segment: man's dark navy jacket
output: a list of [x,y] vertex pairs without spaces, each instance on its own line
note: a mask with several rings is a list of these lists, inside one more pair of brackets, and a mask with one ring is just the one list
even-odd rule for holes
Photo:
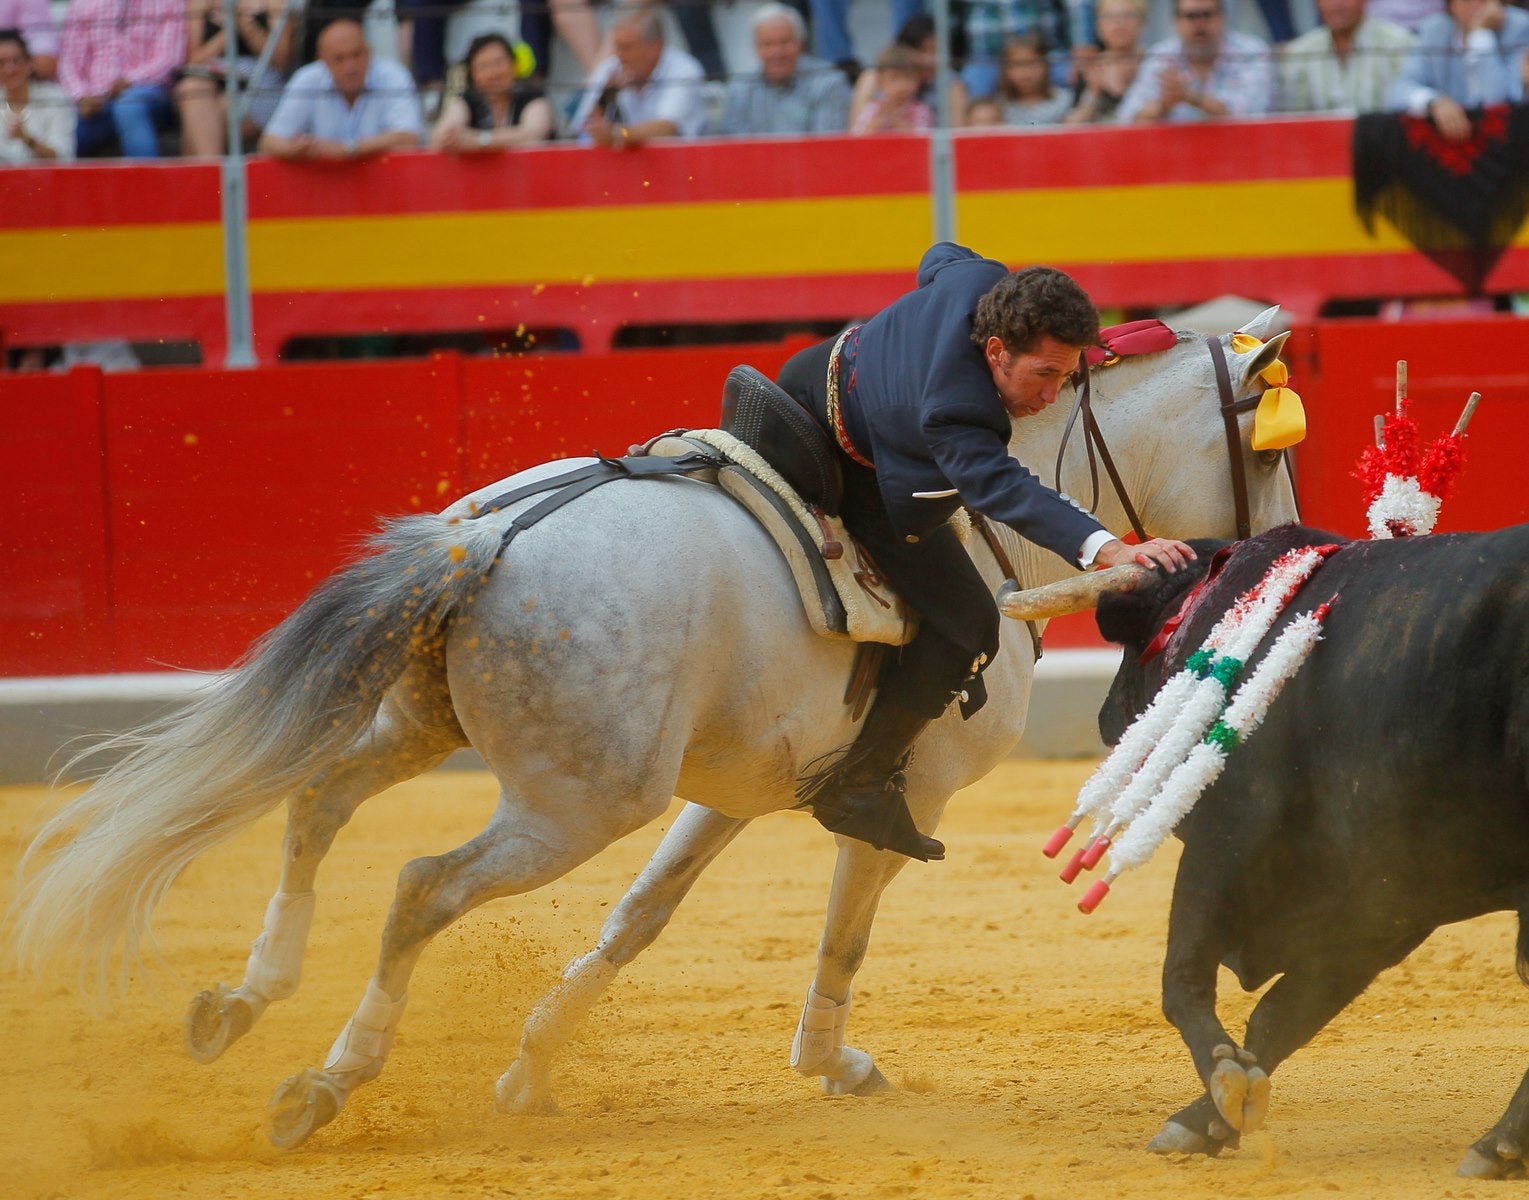
[[[873,317],[860,329],[853,363],[855,390],[845,397],[843,416],[851,441],[875,462],[878,483],[894,528],[902,535],[924,536],[945,522],[962,502],[1075,564],[1084,540],[1102,528],[1092,516],[1045,485],[1007,452],[1012,425],[982,350],[970,340],[976,302],[1008,273],[1006,266],[951,243],[933,245],[920,262],[916,288]],[[949,493],[937,498],[917,498],[914,493]]]

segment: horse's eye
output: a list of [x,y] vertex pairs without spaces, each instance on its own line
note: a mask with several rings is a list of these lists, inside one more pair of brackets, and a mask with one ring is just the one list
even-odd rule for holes
[[1266,450],[1262,451],[1257,451],[1256,454],[1262,466],[1272,468],[1278,465],[1283,454],[1282,450]]

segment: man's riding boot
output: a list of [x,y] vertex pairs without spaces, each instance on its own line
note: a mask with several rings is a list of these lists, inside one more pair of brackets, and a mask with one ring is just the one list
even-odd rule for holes
[[814,817],[829,830],[922,861],[943,860],[944,844],[919,832],[906,805],[904,769],[914,741],[929,721],[894,704],[876,701],[859,736],[828,783],[811,802]]

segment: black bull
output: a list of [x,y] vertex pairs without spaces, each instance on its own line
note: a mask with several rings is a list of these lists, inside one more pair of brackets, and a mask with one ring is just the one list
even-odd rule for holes
[[[1502,910],[1518,912],[1517,970],[1529,982],[1529,581],[1529,524],[1492,533],[1347,543],[1327,560],[1288,607],[1265,647],[1290,618],[1337,594],[1322,640],[1273,705],[1263,726],[1230,756],[1225,772],[1177,827],[1184,848],[1174,887],[1163,976],[1164,1012],[1184,1038],[1207,1092],[1168,1120],[1152,1148],[1215,1153],[1264,1120],[1270,1072],[1324,1027],[1383,970],[1400,962],[1438,926]],[[1100,719],[1101,733],[1112,744],[1227,610],[1285,548],[1344,540],[1306,527],[1285,526],[1239,545],[1187,613],[1167,651],[1142,666],[1137,657],[1206,569],[1217,543],[1196,545],[1201,557],[1190,570],[1155,579],[1133,594],[1103,596],[1096,615],[1102,635],[1126,649]],[[1529,1077],[1527,1073],[1500,1120],[1466,1152],[1460,1174],[1488,1178],[1522,1175],[1529,1142]],[[1215,1013],[1217,969],[1223,962],[1250,992],[1280,977],[1255,1006],[1240,1048]]]

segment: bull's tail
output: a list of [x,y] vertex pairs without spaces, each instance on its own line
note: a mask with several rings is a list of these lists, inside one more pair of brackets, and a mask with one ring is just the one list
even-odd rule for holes
[[[492,523],[422,514],[390,522],[370,541],[368,554],[322,583],[286,620],[255,643],[238,668],[198,693],[184,708],[136,729],[108,739],[72,759],[65,772],[95,775],[95,782],[44,825],[22,858],[20,887],[12,911],[19,959],[25,970],[62,951],[78,959],[82,983],[88,991],[104,991],[116,959],[120,984],[153,946],[151,914],[179,873],[199,854],[235,834],[343,756],[370,727],[384,696],[415,655],[438,647],[453,611],[469,598],[495,564],[501,531]],[[116,760],[102,770],[99,755]]]

